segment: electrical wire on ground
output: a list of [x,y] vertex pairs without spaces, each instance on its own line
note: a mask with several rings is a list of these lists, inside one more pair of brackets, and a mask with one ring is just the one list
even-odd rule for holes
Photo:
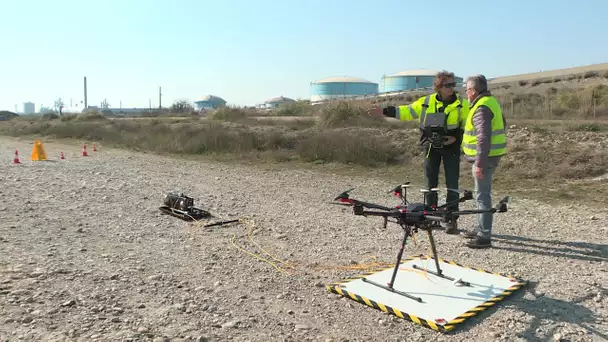
[[[349,265],[330,265],[308,264],[293,262],[287,262],[279,258],[275,255],[269,252],[257,243],[253,238],[253,233],[257,227],[255,221],[249,217],[245,216],[238,219],[238,222],[246,226],[247,228],[245,235],[251,244],[258,248],[263,254],[253,252],[237,245],[236,241],[238,237],[234,232],[231,238],[231,244],[238,250],[249,256],[268,264],[281,273],[287,276],[294,275],[299,270],[307,269],[331,271],[347,271],[351,270],[362,271],[371,271],[384,269],[394,267],[394,263],[377,261],[377,256],[370,256],[371,262]],[[400,270],[417,273],[421,273],[424,277],[428,279],[427,271],[412,269],[400,267]],[[193,226],[199,226],[204,225],[202,221],[188,215],[194,222]],[[228,221],[219,215],[212,214],[213,217],[217,217],[222,221]],[[416,246],[416,239],[413,235],[412,240]],[[267,256],[266,258],[262,254]]]

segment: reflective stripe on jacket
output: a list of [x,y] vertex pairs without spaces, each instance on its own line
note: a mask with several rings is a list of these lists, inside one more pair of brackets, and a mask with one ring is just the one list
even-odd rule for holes
[[443,102],[437,99],[437,92],[420,98],[409,105],[403,105],[396,107],[397,112],[395,117],[400,120],[405,121],[417,120],[421,129],[429,125],[437,125],[443,127],[447,130],[454,130],[463,127],[469,113],[469,102],[456,93],[457,98],[454,102],[444,107]]

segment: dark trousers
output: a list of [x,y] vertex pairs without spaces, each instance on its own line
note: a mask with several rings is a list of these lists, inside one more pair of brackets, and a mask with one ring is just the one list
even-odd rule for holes
[[[445,186],[450,189],[454,189],[454,191],[446,190],[446,203],[458,200],[460,196],[457,189],[459,188],[460,160],[460,148],[435,149],[431,149],[427,156],[425,153],[425,161],[424,163],[425,175],[427,182],[427,186],[429,189],[439,187],[439,177],[441,162],[443,161],[445,180]],[[431,205],[437,205],[438,201],[438,197],[436,193],[428,193],[428,203]],[[458,201],[448,207],[454,210],[459,210],[459,206]]]

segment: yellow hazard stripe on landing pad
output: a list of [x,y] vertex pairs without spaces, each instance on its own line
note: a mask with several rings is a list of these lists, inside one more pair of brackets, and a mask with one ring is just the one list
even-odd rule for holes
[[429,321],[407,313],[404,313],[387,305],[373,301],[367,298],[344,290],[340,285],[328,285],[326,288],[331,292],[338,294],[378,310],[389,313],[401,318],[411,321],[415,323],[440,332],[447,332],[453,329],[454,327],[450,325],[443,326],[439,325],[432,321]]
[[[481,272],[509,278],[515,284],[498,295],[489,299],[483,303],[469,310],[450,321],[446,322],[442,324],[420,318],[414,315],[402,312],[387,305],[379,303],[364,297],[347,291],[342,288],[343,285],[351,281],[361,279],[380,271],[393,268],[395,266],[380,268],[372,272],[368,272],[364,274],[347,278],[341,281],[331,283],[326,285],[326,289],[330,292],[338,294],[378,310],[392,314],[396,316],[439,332],[446,333],[455,329],[457,325],[465,322],[466,320],[491,307],[523,287],[528,284],[528,281],[523,280],[501,273],[492,272],[481,269],[468,267],[452,261],[445,260],[440,258],[439,261],[460,267]],[[419,255],[417,256],[411,256],[402,260],[401,264],[418,258],[420,259],[433,260],[430,256]]]
[[500,301],[506,299],[510,295],[524,286],[528,284],[528,282],[519,280],[518,283],[508,288],[500,294],[487,300],[487,301],[475,307],[460,315],[454,319],[448,322],[447,324],[458,324],[463,322],[467,319],[474,316],[483,311],[495,305]]

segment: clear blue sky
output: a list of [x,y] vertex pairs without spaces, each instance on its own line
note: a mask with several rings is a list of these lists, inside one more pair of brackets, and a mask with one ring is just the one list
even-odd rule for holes
[[219,1],[199,0],[115,0],[93,1],[71,0],[3,1],[0,22],[0,109],[12,110],[25,101],[48,105],[61,96],[66,104],[83,101],[83,77],[87,75],[89,104],[98,106],[105,97],[113,107],[147,106],[149,99],[158,107],[158,85],[163,87],[163,105],[168,105],[177,99],[191,100],[207,94],[218,95],[233,105],[254,105],[274,96],[305,98],[310,97],[310,82],[328,76],[351,75],[380,83],[382,75],[415,68],[448,69],[463,77],[478,72],[490,77],[608,62],[607,26],[608,0],[553,1],[543,0],[488,0],[454,1],[354,0],[290,0],[223,0]]

